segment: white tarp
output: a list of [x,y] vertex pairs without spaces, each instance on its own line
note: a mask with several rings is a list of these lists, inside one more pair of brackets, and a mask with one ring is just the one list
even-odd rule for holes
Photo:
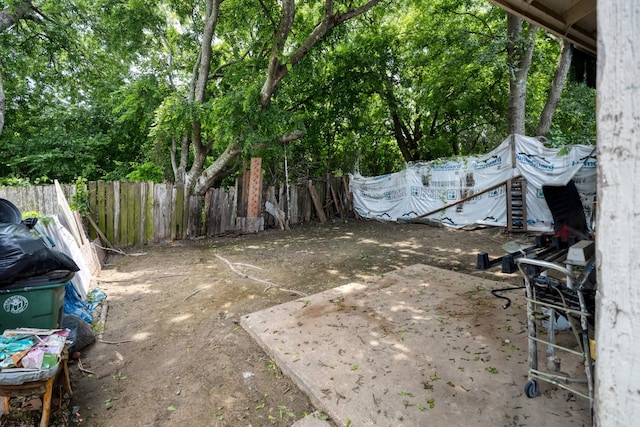
[[46,236],[45,240],[50,246],[72,258],[80,270],[76,272],[71,282],[81,298],[85,299],[89,290],[93,271],[89,265],[81,247],[79,247],[74,237],[64,225],[59,221],[57,217],[51,217],[47,223],[39,222],[35,225],[35,230],[39,232],[41,236]]
[[490,153],[480,156],[411,163],[401,172],[375,177],[363,177],[359,175],[349,175],[354,207],[361,217],[392,221],[413,219],[463,199],[469,199],[464,202],[433,213],[426,217],[452,227],[460,227],[472,224],[507,226],[507,208],[506,185],[501,185],[511,178],[521,175],[527,180],[527,226],[529,230],[549,231],[553,229],[551,213],[544,199],[542,189],[544,185],[564,186],[573,178],[582,200],[586,217],[590,219],[596,191],[596,162],[594,146],[577,145],[562,149],[547,148],[536,139],[519,135],[512,135]]

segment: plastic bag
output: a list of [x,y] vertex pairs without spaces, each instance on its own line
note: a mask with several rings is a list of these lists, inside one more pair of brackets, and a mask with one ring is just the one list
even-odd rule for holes
[[19,280],[37,276],[45,275],[54,271],[65,271],[76,272],[80,269],[71,258],[62,252],[49,248],[41,238],[37,237],[23,224],[0,223],[0,288]]
[[72,283],[68,282],[65,286],[64,305],[64,313],[79,317],[89,324],[93,322],[93,309],[88,301],[83,301]]
[[72,343],[68,345],[69,353],[72,354],[76,351],[80,351],[89,345],[95,342],[95,337],[90,325],[81,318],[71,314],[63,314],[62,321],[62,327],[69,330],[67,341]]

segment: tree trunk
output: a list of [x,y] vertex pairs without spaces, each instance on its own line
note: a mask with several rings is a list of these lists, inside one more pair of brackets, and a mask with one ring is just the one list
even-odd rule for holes
[[639,251],[640,227],[638,216],[640,209],[640,144],[640,112],[638,76],[640,57],[637,53],[640,48],[637,31],[640,26],[640,3],[636,0],[599,0],[598,5],[598,28],[597,153],[598,166],[597,197],[598,203],[596,248],[598,272],[598,280],[595,335],[597,351],[597,372],[595,388],[595,408],[594,425],[604,427],[637,425],[640,415],[640,400],[639,396],[640,372],[640,291],[637,279],[640,275]]
[[573,48],[572,44],[564,39],[561,44],[561,50],[556,69],[548,95],[535,134],[540,137],[547,137],[549,133],[554,113],[563,90],[571,63]]
[[29,19],[38,20],[36,17],[32,16],[33,6],[31,1],[19,1],[11,6],[7,6],[0,11],[0,32],[3,32],[15,24],[22,19]]
[[[212,43],[218,21],[220,4],[222,0],[207,0],[206,7],[205,25],[203,33],[197,62],[194,67],[189,98],[189,102],[196,104],[201,104],[205,101],[207,85],[211,68],[212,48]],[[192,124],[190,141],[184,139],[181,148],[181,160],[180,164],[186,171],[186,162],[192,145],[193,149],[193,161],[188,173],[184,174],[184,183],[187,195],[191,195],[200,179],[206,159],[210,152],[213,145],[211,141],[203,143],[202,138],[202,122],[197,118]],[[181,184],[176,175],[176,184]]]
[[[216,180],[225,176],[226,169],[231,162],[242,152],[241,148],[239,144],[235,143],[229,145],[223,154],[218,157],[214,162],[201,173],[199,177],[192,178],[196,180],[193,193],[203,196],[206,192]],[[304,135],[302,131],[298,130],[281,137],[276,141],[276,144],[286,144],[292,141],[299,139]],[[267,142],[253,147],[255,149],[263,149],[271,146],[274,142]]]
[[[260,95],[260,104],[263,109],[267,108],[280,82],[288,73],[290,69],[306,56],[313,46],[321,40],[334,27],[369,10],[383,0],[370,0],[360,7],[348,10],[342,14],[334,10],[333,0],[325,0],[324,14],[322,20],[294,53],[287,57],[283,54],[287,40],[292,29],[295,12],[295,0],[284,0],[282,4],[282,15],[278,30],[275,34],[267,73]],[[202,143],[201,122],[195,121],[191,134],[191,142],[194,152],[194,160],[186,179],[188,194],[204,194],[211,184],[223,173],[225,168],[243,151],[239,141],[230,144],[214,163],[204,170],[205,158],[211,153],[212,141]],[[204,31],[199,59],[200,63],[195,67],[192,82],[192,98],[195,103],[205,101],[206,87],[211,66],[211,45],[219,15],[219,7],[222,0],[208,0]],[[281,140],[293,137],[297,139],[301,136],[298,130],[281,138]],[[183,145],[183,157],[186,150]]]
[[532,58],[535,38],[538,28],[530,24],[528,26],[528,30],[523,30],[523,20],[515,15],[508,14],[507,31],[508,35],[507,46],[508,57],[510,72],[509,84],[510,88],[508,112],[508,128],[510,134],[525,134],[526,93],[527,85],[527,77]]
[[419,159],[417,151],[420,139],[424,136],[421,127],[421,120],[419,116],[415,121],[411,130],[403,121],[398,110],[398,102],[394,94],[392,83],[387,79],[385,79],[384,86],[384,91],[381,95],[385,99],[390,112],[393,124],[393,133],[397,144],[406,162],[411,162]]
[[203,102],[205,99],[206,88],[211,68],[212,48],[212,42],[218,21],[220,4],[222,0],[207,0],[206,8],[205,25],[200,48],[200,65],[197,74],[194,78],[196,82],[194,102]]
[[274,43],[271,50],[271,54],[267,74],[260,95],[260,102],[262,107],[266,108],[270,102],[271,97],[275,91],[277,86],[286,73],[286,66],[283,66],[279,58],[283,49],[292,27],[295,14],[295,5],[294,0],[283,0],[282,5],[282,15],[279,27],[274,37]]
[[194,184],[193,192],[198,195],[204,195],[218,177],[221,176],[225,169],[225,167],[239,155],[241,151],[241,148],[237,142],[229,145],[221,155],[217,157],[213,163],[201,173]]
[[416,160],[413,155],[409,147],[407,139],[403,132],[403,125],[397,113],[398,112],[393,112],[392,115],[394,136],[397,144],[404,158],[405,162],[410,162]]

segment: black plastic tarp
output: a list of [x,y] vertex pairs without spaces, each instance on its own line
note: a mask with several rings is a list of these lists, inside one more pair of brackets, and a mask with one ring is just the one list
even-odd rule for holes
[[563,242],[567,242],[570,237],[577,237],[578,240],[588,238],[589,232],[582,202],[574,181],[570,180],[566,186],[544,186],[542,188],[545,200],[552,214],[554,223],[554,230]]

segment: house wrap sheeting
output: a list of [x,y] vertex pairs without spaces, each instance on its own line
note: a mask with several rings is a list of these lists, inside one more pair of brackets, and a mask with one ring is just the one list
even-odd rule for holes
[[595,146],[575,145],[560,149],[547,148],[535,138],[518,135],[510,135],[495,150],[483,155],[411,163],[401,172],[375,177],[364,177],[360,175],[350,175],[350,184],[353,195],[354,208],[361,217],[389,221],[413,219],[468,197],[469,200],[436,212],[426,217],[452,227],[461,227],[473,224],[507,227],[507,201],[506,186],[500,184],[520,175],[527,180],[527,229],[535,231],[553,231],[553,219],[542,192],[544,185],[563,186],[573,179],[580,195],[587,219],[591,219],[596,192],[596,167]]

